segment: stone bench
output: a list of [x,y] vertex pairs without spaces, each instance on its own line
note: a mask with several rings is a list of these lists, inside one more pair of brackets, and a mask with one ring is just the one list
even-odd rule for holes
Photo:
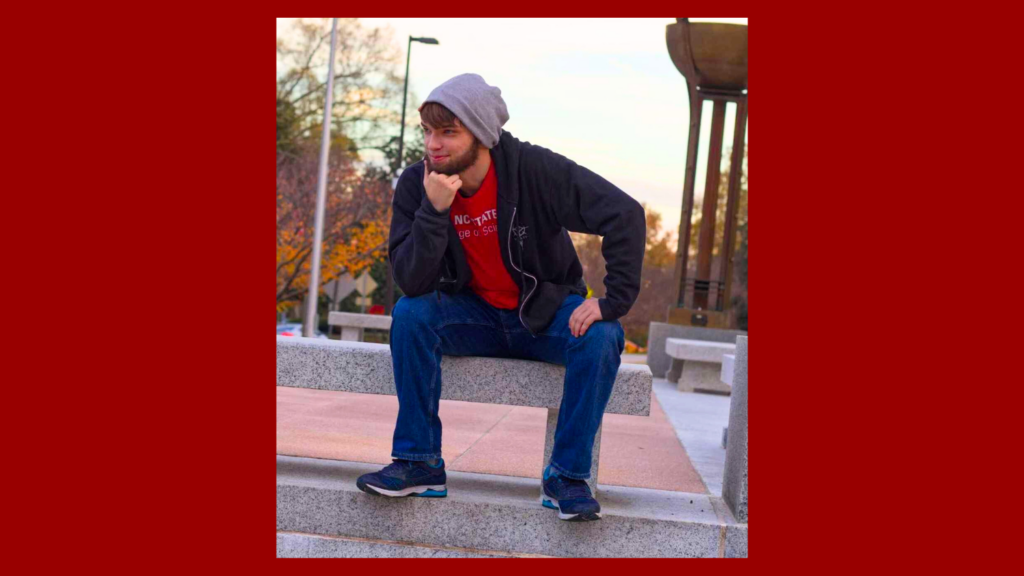
[[390,330],[392,322],[392,317],[383,315],[352,313],[332,311],[329,315],[327,323],[331,326],[339,326],[342,328],[341,335],[341,340],[346,341],[362,341],[363,337],[363,329],[367,328],[385,330]]
[[736,344],[675,338],[667,338],[665,345],[665,352],[673,361],[665,378],[670,382],[677,383],[678,390],[729,394],[731,388],[721,381],[722,364],[724,355],[735,352]]
[[655,377],[663,378],[670,367],[672,359],[665,352],[665,345],[667,338],[680,338],[692,340],[735,343],[737,336],[746,335],[746,331],[741,330],[712,328],[672,324],[661,322],[650,322],[647,342],[648,346],[647,363]]
[[[548,408],[544,463],[550,458],[563,389],[565,367],[528,360],[479,357],[457,357],[443,356],[441,365],[443,377],[441,399],[520,406]],[[396,395],[390,347],[380,344],[295,337],[277,337],[277,386],[388,395]],[[605,413],[649,416],[653,378],[649,367],[641,364],[621,364]],[[601,432],[600,427],[594,442],[590,484],[596,492]]]

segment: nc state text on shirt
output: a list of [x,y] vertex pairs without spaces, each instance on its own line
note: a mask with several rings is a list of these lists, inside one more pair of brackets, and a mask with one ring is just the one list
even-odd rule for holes
[[479,227],[485,222],[489,221],[496,218],[496,209],[492,209],[484,212],[480,217],[472,218],[468,215],[454,215],[453,218],[456,225],[472,223]]

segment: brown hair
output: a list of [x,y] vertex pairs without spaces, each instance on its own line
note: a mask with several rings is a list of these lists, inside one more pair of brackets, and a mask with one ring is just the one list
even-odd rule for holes
[[437,128],[462,125],[461,121],[446,107],[436,102],[428,102],[421,106],[420,110],[421,120],[424,124]]
[[[422,105],[419,110],[422,123],[435,128],[443,128],[457,126],[466,128],[459,118],[446,107],[436,102],[429,102]],[[474,147],[483,147],[482,142],[467,128],[474,141]]]

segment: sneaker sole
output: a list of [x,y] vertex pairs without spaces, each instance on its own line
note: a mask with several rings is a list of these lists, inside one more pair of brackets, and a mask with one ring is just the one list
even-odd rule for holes
[[600,512],[596,512],[577,514],[566,514],[561,512],[558,501],[548,497],[546,495],[542,495],[540,499],[542,506],[549,509],[556,510],[560,519],[567,521],[588,521],[599,520],[602,516]]
[[422,486],[415,486],[396,491],[389,490],[359,482],[357,482],[357,487],[364,492],[375,495],[380,495],[390,497],[404,497],[408,496],[415,497],[442,498],[447,496],[446,485]]

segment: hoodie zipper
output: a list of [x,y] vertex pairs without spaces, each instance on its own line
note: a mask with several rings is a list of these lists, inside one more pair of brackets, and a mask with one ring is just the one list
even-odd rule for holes
[[511,235],[514,224],[516,212],[517,208],[514,207],[510,225],[508,238],[509,260],[512,266],[524,276],[527,276],[534,280],[535,285],[523,300],[520,306],[519,313],[519,318],[524,327],[531,335],[535,336],[532,330],[527,326],[522,315],[526,302],[535,290],[538,284],[537,278],[533,276],[516,266],[512,257],[511,242]]

